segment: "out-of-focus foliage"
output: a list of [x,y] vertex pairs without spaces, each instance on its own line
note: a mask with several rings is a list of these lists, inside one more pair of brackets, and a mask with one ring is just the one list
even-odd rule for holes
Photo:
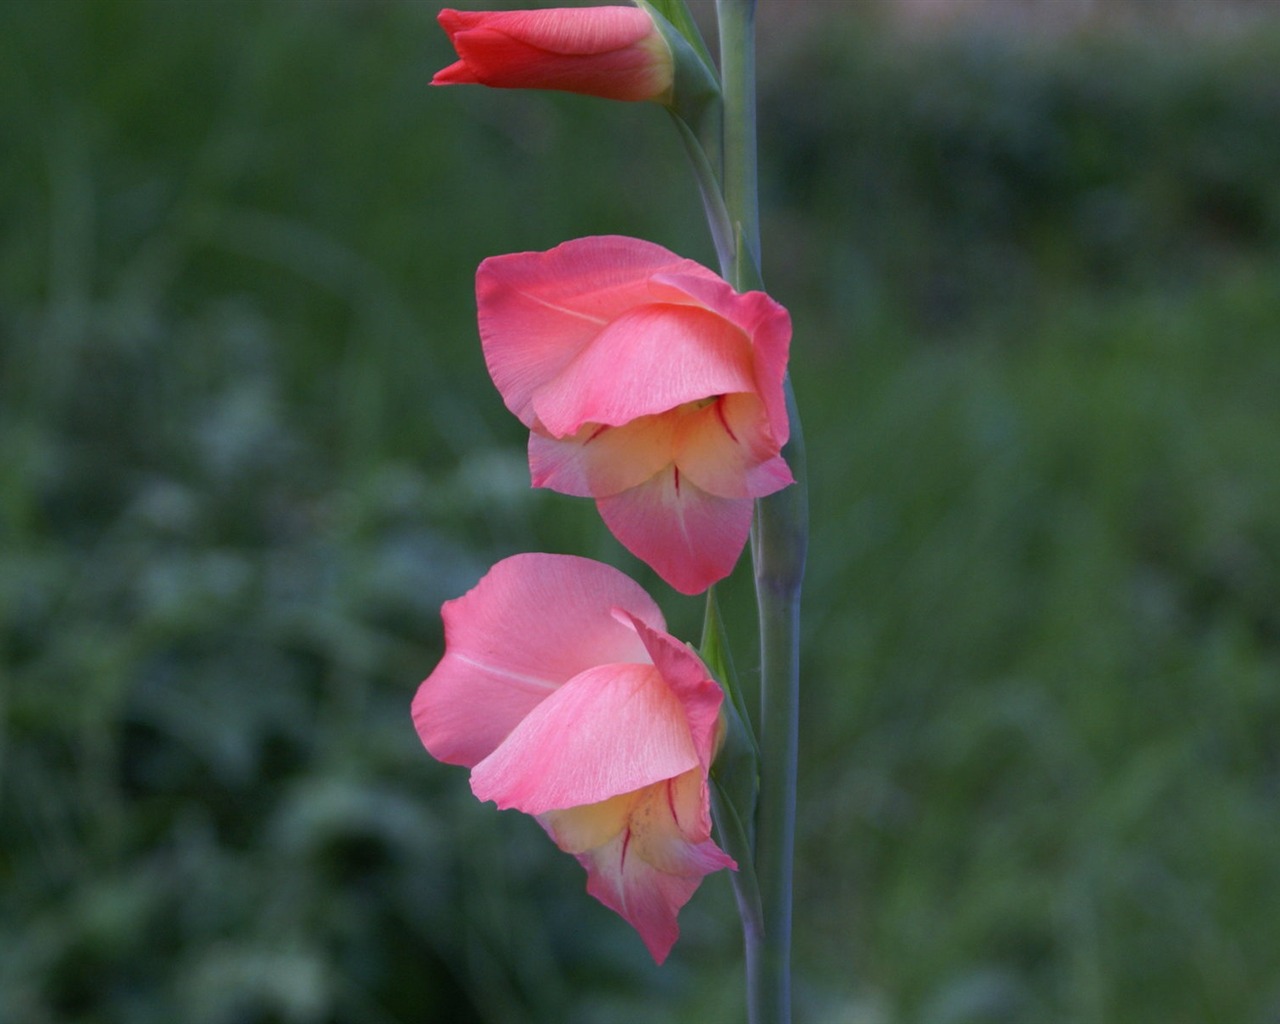
[[[438,605],[513,550],[564,550],[605,558],[637,574],[690,638],[699,613],[623,556],[585,503],[528,490],[520,430],[487,382],[475,337],[470,277],[481,257],[603,232],[638,234],[705,261],[711,257],[678,144],[658,110],[553,95],[425,87],[448,56],[428,5],[345,1],[236,3],[105,0],[0,7],[0,940],[0,1020],[31,1024],[738,1021],[738,942],[727,880],[700,891],[669,966],[654,970],[630,930],[582,893],[583,873],[530,823],[475,805],[462,772],[433,763],[408,723],[408,698],[439,655]],[[1280,318],[1280,37],[1027,40],[993,33],[906,40],[842,7],[838,21],[763,70],[766,279],[797,320],[794,371],[811,450],[815,539],[808,603],[797,923],[800,1019],[818,1022],[1260,1022],[1280,1010]]]

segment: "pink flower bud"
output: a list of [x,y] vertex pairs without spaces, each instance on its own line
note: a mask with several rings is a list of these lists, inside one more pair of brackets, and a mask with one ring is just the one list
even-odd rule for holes
[[628,101],[669,99],[673,84],[674,68],[671,49],[649,15],[640,9],[625,7],[590,7],[501,12],[465,12],[443,9],[437,17],[461,59],[435,75],[432,84],[479,84],[501,88],[531,88],[552,89]]

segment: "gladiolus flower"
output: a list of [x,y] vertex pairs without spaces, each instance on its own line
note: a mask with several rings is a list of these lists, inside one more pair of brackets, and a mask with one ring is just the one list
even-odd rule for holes
[[570,241],[546,252],[520,253],[487,258],[476,272],[479,326],[487,367],[508,408],[530,429],[529,458],[533,484],[571,495],[595,498],[602,518],[620,542],[683,594],[699,593],[731,572],[749,536],[754,500],[794,482],[780,451],[789,433],[783,385],[790,340],[790,320],[786,310],[762,292],[737,293],[716,274],[657,245],[628,237],[602,236]]
[[678,935],[677,915],[707,873],[737,865],[712,841],[707,776],[718,738],[722,691],[690,649],[666,633],[660,609],[638,585],[611,566],[574,556],[523,553],[499,562],[469,593],[444,605],[445,655],[413,700],[413,722],[426,749],[441,761],[470,767],[475,796],[533,815],[561,849],[574,855],[588,871],[588,892],[626,919],[638,932],[656,961],[662,963]]
[[501,12],[465,12],[443,9],[437,17],[461,59],[435,75],[432,84],[478,84],[502,88],[541,88],[591,95],[609,99],[668,101],[674,85],[674,63],[671,49],[648,13],[632,7],[594,7]]

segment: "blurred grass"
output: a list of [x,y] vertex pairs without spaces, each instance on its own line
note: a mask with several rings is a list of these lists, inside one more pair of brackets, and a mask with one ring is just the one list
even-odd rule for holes
[[[588,504],[528,491],[521,430],[491,391],[475,339],[470,277],[481,257],[600,232],[636,233],[706,262],[711,255],[676,141],[656,111],[568,97],[425,88],[448,55],[428,5],[348,0],[224,3],[112,0],[0,8],[0,848],[0,1019],[11,1022],[284,1022],[740,1020],[729,885],[713,878],[683,915],[684,939],[666,969],[653,970],[626,927],[583,895],[581,872],[527,821],[474,805],[461,772],[433,764],[412,736],[407,700],[439,654],[438,606],[508,552],[541,548],[605,557],[666,593],[603,532]],[[797,950],[802,1020],[818,1022],[1260,1022],[1280,1013],[1280,761],[1280,191],[1279,37],[1023,39],[977,32],[910,41],[849,12],[765,73],[766,278],[797,320],[794,372],[813,452],[814,553],[808,595]],[[696,636],[697,603],[661,596],[678,631]]]

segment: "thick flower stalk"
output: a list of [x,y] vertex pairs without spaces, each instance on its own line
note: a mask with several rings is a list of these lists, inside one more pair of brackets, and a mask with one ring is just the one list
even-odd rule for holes
[[412,716],[423,745],[440,761],[470,767],[472,790],[478,798],[534,815],[559,848],[574,855],[588,872],[588,892],[626,919],[638,932],[656,961],[662,963],[678,936],[677,915],[707,874],[737,864],[712,841],[707,776],[721,734],[721,690],[692,651],[667,633],[661,612],[645,591],[615,568],[587,559],[568,555],[522,554],[500,561],[469,593],[444,605],[445,654],[413,699]]
[[486,259],[476,272],[479,327],[487,367],[508,408],[530,429],[529,458],[533,484],[567,494],[594,498],[604,522],[622,544],[682,593],[699,593],[731,572],[749,537],[755,499],[785,488],[794,478],[779,452],[790,434],[783,386],[792,327],[786,310],[761,291],[740,293],[711,271],[649,242],[618,235],[572,240],[546,252],[519,253]]
[[552,89],[618,100],[668,102],[673,88],[675,69],[671,47],[649,14],[637,8],[621,6],[496,12],[467,12],[445,9],[437,17],[461,59],[434,75],[433,85],[480,84],[492,87]]

